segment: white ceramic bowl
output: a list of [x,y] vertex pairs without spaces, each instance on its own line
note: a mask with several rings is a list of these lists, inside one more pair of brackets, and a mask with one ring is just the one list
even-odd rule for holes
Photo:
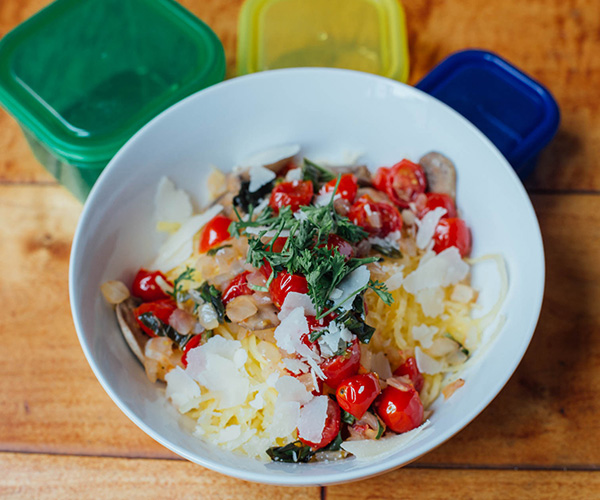
[[[323,485],[365,478],[407,464],[444,442],[474,419],[500,391],[518,365],[530,341],[540,312],[544,286],[544,253],[538,224],[527,194],[506,160],[476,128],[441,102],[411,87],[369,74],[333,69],[290,69],[255,74],[221,83],[187,98],[159,115],[127,142],[104,171],[87,200],[75,235],[70,264],[70,297],[75,326],[86,357],[104,389],[127,416],[151,437],[181,456],[213,470],[247,480],[286,485]],[[309,158],[340,158],[345,150],[364,152],[361,160],[373,168],[394,163],[405,157],[414,160],[434,149],[452,158],[458,169],[458,205],[474,236],[473,256],[501,252],[508,266],[510,288],[503,309],[507,321],[489,351],[464,376],[466,383],[448,402],[436,401],[429,435],[384,459],[364,463],[352,458],[340,462],[301,464],[264,463],[223,451],[192,437],[185,421],[166,403],[161,385],[148,383],[145,373],[121,337],[112,309],[105,304],[98,287],[108,279],[131,280],[140,265],[151,261],[157,248],[153,219],[153,197],[160,177],[167,175],[201,202],[208,168],[212,164],[226,170],[256,151],[287,143],[298,143]],[[474,284],[482,289],[484,306],[492,303],[499,283],[493,266],[483,265],[474,272]]]

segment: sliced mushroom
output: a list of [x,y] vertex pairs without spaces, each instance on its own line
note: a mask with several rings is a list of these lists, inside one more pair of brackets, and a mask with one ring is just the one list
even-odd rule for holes
[[456,196],[456,170],[454,165],[450,159],[439,153],[435,152],[430,152],[422,157],[419,161],[420,165],[424,168],[428,183],[430,192],[449,194],[454,200]]
[[137,323],[133,310],[142,303],[138,298],[130,297],[116,306],[116,315],[123,335],[128,345],[140,362],[144,365],[144,350],[149,338],[143,332]]

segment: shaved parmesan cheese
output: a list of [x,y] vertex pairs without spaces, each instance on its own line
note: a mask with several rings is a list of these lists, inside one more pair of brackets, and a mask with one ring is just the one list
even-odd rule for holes
[[366,440],[346,441],[341,444],[341,448],[355,456],[357,460],[371,460],[393,454],[401,450],[415,440],[420,441],[432,432],[432,428],[425,433],[422,432],[429,427],[430,423],[427,419],[420,427],[401,434],[388,436],[382,438],[378,440]]
[[155,217],[157,221],[172,223],[182,223],[192,216],[193,208],[189,196],[185,191],[177,189],[172,181],[166,177],[162,177],[159,182],[155,198]]
[[288,171],[285,178],[287,182],[299,181],[303,180],[303,173],[301,168],[293,168]]
[[[328,205],[331,201],[333,195],[333,191],[329,191],[331,192],[320,193],[315,197],[314,204],[315,206],[319,207]],[[341,194],[339,193],[335,193],[334,200],[340,199],[341,198]]]
[[281,322],[279,326],[275,329],[274,336],[277,346],[281,349],[291,354],[299,352],[299,346],[304,346],[299,338],[304,334],[308,334],[309,330],[308,323],[305,316],[303,307],[297,307],[286,316]]
[[342,324],[332,321],[327,327],[325,333],[321,335],[318,340],[322,355],[326,357],[332,357],[340,348],[340,343],[342,342],[346,343],[352,341],[352,333]]
[[423,258],[417,269],[411,273],[404,279],[403,286],[407,292],[415,294],[421,290],[428,288],[445,287],[463,280],[467,275],[469,271],[469,265],[463,261],[457,248],[451,247],[430,258],[423,263]]
[[343,279],[341,283],[337,287],[342,293],[339,298],[335,299],[333,309],[340,307],[344,310],[350,310],[355,296],[368,285],[370,278],[370,272],[365,264],[356,269]]
[[165,380],[167,384],[166,391],[167,398],[171,400],[174,406],[182,413],[186,413],[197,404],[197,400],[201,395],[200,387],[181,367],[177,366],[165,375]]
[[254,192],[258,191],[261,187],[269,183],[277,177],[274,171],[268,169],[261,165],[255,165],[250,167],[249,172],[250,179],[250,183],[248,188],[249,192]]
[[404,276],[403,271],[404,267],[402,264],[397,272],[388,278],[385,282],[386,288],[387,286],[388,291],[393,291],[399,289],[402,285],[403,279],[404,281]]
[[305,316],[316,316],[316,310],[309,295],[296,292],[289,292],[285,298],[277,318],[282,321],[295,309],[299,307],[303,309]]
[[300,408],[300,403],[293,401],[283,401],[278,399],[274,405],[273,418],[272,422],[267,429],[272,439],[289,436],[297,427]]
[[217,443],[223,443],[232,441],[238,438],[241,434],[241,425],[229,425],[224,428],[220,430],[220,431],[214,438]]
[[219,336],[213,336],[206,343],[189,351],[187,356],[188,364],[186,373],[209,390],[213,392],[219,409],[229,408],[243,404],[248,397],[250,381],[248,374],[240,363],[247,354],[242,347],[239,341],[229,340]]
[[300,360],[292,358],[285,358],[281,361],[286,369],[294,374],[306,373],[309,369],[308,365]]
[[428,348],[432,346],[433,340],[433,336],[438,332],[438,328],[432,326],[423,325],[414,326],[411,331],[414,340],[419,342],[424,348]]
[[443,368],[443,364],[431,357],[426,354],[417,346],[415,349],[415,355],[417,366],[420,372],[427,374],[434,375],[440,372]]
[[296,144],[290,144],[268,149],[257,153],[253,155],[241,162],[240,166],[244,167],[263,166],[267,166],[278,162],[287,158],[290,158],[296,155],[300,152],[300,146]]
[[441,219],[447,212],[446,208],[438,207],[433,210],[426,213],[421,220],[417,220],[418,230],[416,240],[417,247],[424,250],[429,244],[434,235],[436,227]]
[[429,288],[421,290],[416,294],[416,302],[420,304],[425,315],[429,317],[436,317],[444,312],[444,291],[440,286],[435,288]]
[[325,396],[317,396],[301,408],[298,421],[298,433],[299,437],[311,443],[319,443],[322,437],[327,415],[329,397]]
[[464,303],[468,303],[473,299],[474,295],[474,290],[470,286],[460,283],[459,283],[454,286],[451,296],[451,300],[457,302]]
[[179,230],[168,238],[160,248],[157,259],[150,265],[151,269],[167,272],[176,267],[192,255],[193,247],[192,241],[195,234],[208,222],[215,216],[223,210],[222,206],[218,204],[204,211],[204,213],[193,216],[183,223]]
[[278,400],[285,401],[294,401],[303,404],[308,403],[313,397],[307,390],[305,385],[300,382],[297,378],[285,375],[280,378],[275,384],[275,388],[278,392]]

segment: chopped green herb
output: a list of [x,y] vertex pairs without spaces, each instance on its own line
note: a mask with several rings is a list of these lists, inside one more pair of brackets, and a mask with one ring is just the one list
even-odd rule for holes
[[372,290],[377,294],[386,305],[391,305],[394,300],[391,294],[387,290],[387,286],[383,283],[376,280],[370,280],[368,286]]
[[379,418],[377,418],[378,426],[378,430],[377,434],[375,438],[377,440],[381,438],[384,432],[385,428]]
[[266,449],[266,452],[270,458],[274,461],[293,463],[306,463],[311,460],[315,453],[310,446],[304,444],[299,440],[283,446],[277,446]]
[[381,254],[391,258],[397,259],[402,258],[402,254],[400,250],[392,246],[373,244],[371,249],[373,249]]
[[354,424],[356,420],[354,416],[348,412],[342,409],[341,412],[341,421],[349,425],[353,425]]
[[194,269],[187,266],[186,265],[186,269],[174,280],[173,288],[173,292],[169,294],[176,300],[180,302],[183,301],[182,292],[183,294],[183,288],[182,283],[185,281],[189,281],[193,279]]
[[212,285],[205,281],[197,290],[200,294],[201,298],[207,303],[211,303],[217,313],[218,321],[222,323],[226,321],[225,312],[225,307],[222,301],[221,292]]
[[183,350],[185,346],[192,336],[191,334],[183,335],[179,333],[171,326],[161,321],[156,315],[151,312],[146,312],[137,317],[145,326],[153,331],[156,336],[169,338],[178,345],[181,350]]
[[253,207],[257,205],[269,194],[273,188],[273,181],[270,182],[262,186],[255,192],[250,192],[249,187],[251,181],[242,181],[240,190],[233,200],[234,205],[242,209],[247,213]]
[[221,246],[213,248],[209,250],[208,249],[207,255],[212,256],[216,255],[216,254],[219,250],[232,247],[232,245],[230,244],[226,244]]
[[328,182],[336,178],[333,172],[311,161],[304,157],[303,167],[302,168],[304,181],[308,180],[312,181],[315,187],[319,184]]
[[318,452],[325,451],[338,451],[341,449],[341,445],[343,441],[342,436],[341,429],[340,431],[334,440],[328,445],[318,450]]

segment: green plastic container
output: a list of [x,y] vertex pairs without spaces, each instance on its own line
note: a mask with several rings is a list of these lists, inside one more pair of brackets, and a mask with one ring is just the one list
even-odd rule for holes
[[225,58],[222,45],[213,30],[173,0],[58,0],[7,34],[0,42],[0,102],[19,122],[36,157],[53,175],[83,202],[104,167],[124,143],[149,120],[171,105],[194,92],[223,80],[225,73]]

